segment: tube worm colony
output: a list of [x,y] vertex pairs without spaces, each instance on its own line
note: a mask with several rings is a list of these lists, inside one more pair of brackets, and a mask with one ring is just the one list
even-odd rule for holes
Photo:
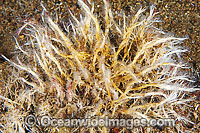
[[[183,62],[181,58],[181,53],[187,50],[178,45],[187,38],[178,38],[168,35],[153,25],[160,21],[155,16],[154,7],[150,6],[150,12],[148,16],[143,15],[146,9],[140,8],[134,16],[127,16],[123,13],[117,14],[121,18],[119,22],[115,22],[109,3],[104,0],[105,12],[103,27],[101,25],[94,12],[94,4],[90,8],[81,0],[78,1],[84,13],[80,19],[77,18],[69,11],[73,19],[62,29],[49,17],[45,7],[42,13],[42,23],[31,20],[24,25],[19,31],[20,35],[23,31],[27,39],[26,44],[21,45],[16,42],[19,52],[16,56],[16,61],[12,61],[2,55],[13,67],[13,72],[9,80],[5,84],[4,89],[2,89],[0,98],[5,101],[4,106],[8,109],[2,115],[1,121],[2,131],[23,131],[28,130],[37,131],[41,130],[56,131],[71,131],[75,130],[84,131],[105,131],[110,132],[109,128],[103,127],[84,129],[83,127],[75,128],[63,128],[49,127],[44,129],[38,125],[31,128],[24,124],[22,118],[31,113],[40,116],[48,114],[52,117],[61,118],[69,118],[75,116],[79,118],[84,118],[96,116],[103,118],[108,115],[111,118],[125,117],[138,118],[144,118],[148,120],[152,118],[172,118],[177,120],[176,130],[182,130],[183,123],[194,123],[183,115],[174,109],[176,107],[183,109],[187,106],[188,102],[194,99],[185,96],[188,92],[192,92],[196,90],[191,85],[193,81],[186,72],[188,68]],[[137,132],[143,128],[131,129]],[[121,132],[126,128],[120,128]],[[149,126],[144,129],[151,129]],[[115,35],[115,38],[110,37]]]

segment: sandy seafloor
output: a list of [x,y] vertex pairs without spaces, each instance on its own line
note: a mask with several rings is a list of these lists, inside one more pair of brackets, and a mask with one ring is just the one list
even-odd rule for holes
[[[197,79],[197,85],[200,84],[200,80],[198,75],[200,70],[200,0],[144,0],[108,0],[111,4],[114,12],[118,12],[122,9],[125,10],[125,14],[129,14],[129,10],[137,10],[141,6],[149,6],[153,4],[155,7],[155,11],[159,12],[158,16],[162,22],[156,26],[164,31],[173,34],[177,37],[188,37],[189,39],[185,41],[183,45],[190,50],[184,55],[185,62],[189,62]],[[13,58],[13,52],[15,47],[15,43],[13,37],[16,33],[19,28],[24,24],[23,21],[34,18],[40,20],[40,16],[42,9],[40,5],[40,1],[34,0],[0,0],[0,53],[3,54],[9,58]],[[41,2],[46,7],[52,17],[58,14],[59,21],[67,21],[69,14],[68,9],[69,9],[78,16],[80,12],[80,7],[77,3],[77,0],[45,0]],[[90,1],[94,1],[96,6],[95,9],[99,14],[99,15],[103,14],[102,6],[104,2],[102,0]],[[6,65],[7,65],[5,61],[0,56],[0,64],[1,72],[3,72]],[[20,35],[19,38],[23,40],[24,35]],[[196,124],[199,126],[199,117]],[[0,88],[2,84],[0,80]],[[199,131],[200,127],[196,127]],[[197,113],[199,116],[199,109]],[[199,91],[198,94],[199,97]],[[196,99],[199,100],[199,98]]]

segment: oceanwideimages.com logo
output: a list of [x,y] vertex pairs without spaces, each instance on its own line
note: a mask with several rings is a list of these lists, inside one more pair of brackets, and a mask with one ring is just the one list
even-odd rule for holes
[[38,120],[34,115],[30,115],[24,118],[26,126],[35,126],[38,122],[41,126],[46,127],[72,127],[70,128],[77,127],[126,127],[127,129],[131,129],[135,127],[156,127],[154,126],[163,127],[171,127],[175,126],[175,120],[173,119],[148,119],[150,120],[144,119],[112,119],[107,116],[105,118],[93,117],[92,118],[90,117],[82,119],[74,118],[69,119],[55,118],[51,118],[51,117],[47,115],[45,116],[41,116]]

